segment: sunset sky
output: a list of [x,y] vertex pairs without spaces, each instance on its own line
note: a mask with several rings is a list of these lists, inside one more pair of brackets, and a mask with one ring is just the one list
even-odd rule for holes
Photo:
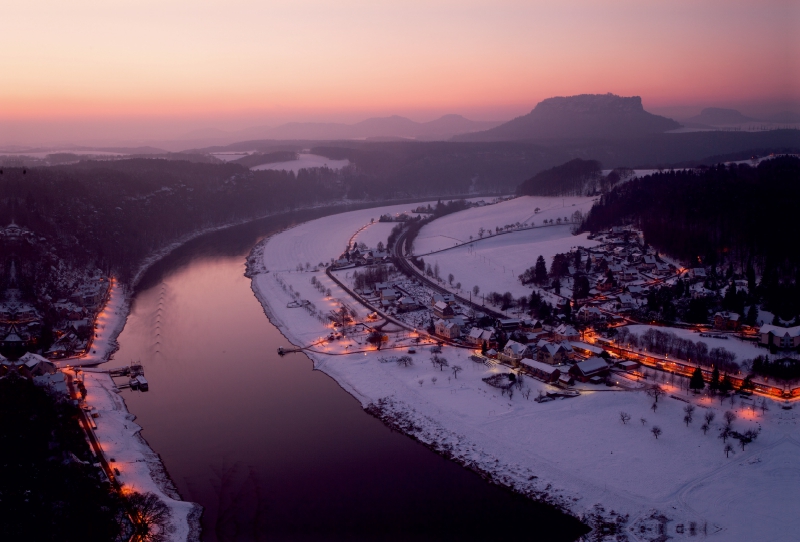
[[550,96],[608,92],[642,96],[646,110],[686,117],[706,106],[731,106],[755,115],[800,108],[800,3],[796,0],[543,1],[473,0],[441,1],[205,0],[13,0],[4,2],[0,40],[0,143],[82,140],[103,137],[119,139],[173,138],[199,128],[235,129],[298,120],[353,122],[374,115],[401,114],[422,122],[450,112],[478,119],[504,120],[529,111],[539,100]]

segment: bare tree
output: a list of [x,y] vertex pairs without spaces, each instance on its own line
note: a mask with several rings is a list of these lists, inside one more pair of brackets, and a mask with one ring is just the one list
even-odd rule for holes
[[665,391],[659,385],[654,385],[647,390],[647,394],[654,399],[654,402],[657,403],[659,398],[665,394]]
[[708,423],[704,423],[701,427],[702,430],[705,436],[710,427]]
[[443,368],[449,366],[447,359],[441,356],[435,354],[431,357],[431,361],[434,366],[435,367],[440,369],[440,371],[443,371]]
[[730,427],[733,422],[736,418],[736,414],[728,409],[723,415],[724,418],[726,422],[727,427]]
[[438,379],[438,378],[434,376],[434,377],[431,378],[432,383],[435,384],[436,384],[436,383]]
[[458,371],[459,372],[463,370],[463,369],[461,366],[457,365],[453,365],[451,368],[454,378],[458,379],[457,378]]
[[145,493],[131,492],[126,497],[130,517],[133,524],[134,532],[139,540],[145,540],[149,542],[159,542],[167,539],[167,526],[171,517],[170,509],[156,494],[149,492]]
[[695,410],[695,408],[693,405],[689,404],[684,407],[685,416],[684,417],[684,421],[688,427],[689,423],[691,423],[693,419],[693,414]]
[[397,358],[397,362],[399,366],[406,367],[413,365],[413,359],[410,357],[412,356],[404,355]]
[[765,397],[763,400],[762,398],[761,406],[762,414],[764,414],[769,410],[766,399]]
[[655,437],[657,440],[662,433],[662,432],[661,428],[658,426],[654,426],[651,428],[651,432]]
[[647,422],[646,418],[642,417],[641,416],[640,421],[642,425],[643,426],[647,424]]
[[724,448],[724,451],[726,455],[726,458],[728,458],[730,453],[735,453],[734,449],[733,448],[730,443],[727,443]]
[[526,399],[527,401],[529,398],[531,393],[531,389],[529,387],[525,387],[521,392],[522,394]]
[[621,411],[619,414],[621,420],[623,424],[627,424],[628,421],[630,421],[631,417],[627,412]]
[[655,414],[656,410],[657,411],[658,406],[657,402],[655,402],[651,405],[651,408]]
[[449,275],[448,273],[448,283],[452,286],[454,280],[454,276],[451,272]]
[[472,290],[473,294],[476,296],[478,296],[480,289],[478,285],[475,285]]
[[706,424],[710,426],[710,425],[713,421],[715,418],[715,412],[711,410],[707,410],[704,415],[704,417]]
[[420,386],[422,386],[424,382],[424,380],[423,379],[419,379],[418,382]]

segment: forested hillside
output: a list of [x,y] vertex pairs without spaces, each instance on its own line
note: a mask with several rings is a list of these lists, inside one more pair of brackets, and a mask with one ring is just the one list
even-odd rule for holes
[[603,196],[590,212],[583,226],[583,230],[596,231],[621,223],[634,223],[643,229],[646,242],[689,265],[717,266],[722,270],[733,266],[733,271],[745,273],[750,267],[761,276],[760,291],[769,308],[786,319],[792,319],[800,313],[800,251],[796,248],[800,228],[796,217],[800,198],[800,157],[784,156],[761,162],[756,168],[745,164],[722,165],[696,170],[664,172],[625,183]]

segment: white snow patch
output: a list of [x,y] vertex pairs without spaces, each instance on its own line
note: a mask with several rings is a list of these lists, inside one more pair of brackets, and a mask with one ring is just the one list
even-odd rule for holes
[[281,170],[292,171],[296,174],[301,169],[328,167],[329,168],[335,170],[341,169],[350,163],[348,159],[340,160],[334,160],[318,155],[300,153],[297,160],[264,164],[252,167],[251,170]]

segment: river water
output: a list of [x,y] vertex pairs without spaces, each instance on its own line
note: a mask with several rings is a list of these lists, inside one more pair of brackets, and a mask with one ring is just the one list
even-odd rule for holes
[[358,402],[322,372],[312,370],[311,361],[303,355],[278,356],[275,348],[288,342],[268,320],[243,274],[245,258],[256,241],[288,224],[332,212],[316,211],[260,221],[204,236],[188,243],[148,270],[134,297],[131,314],[119,339],[120,347],[109,367],[141,359],[150,385],[150,392],[123,391],[123,396],[151,446],[159,453],[183,498],[203,505],[203,541],[464,540],[573,540],[587,530],[581,523],[551,508],[528,500],[482,480],[478,475],[440,456],[365,413]]

